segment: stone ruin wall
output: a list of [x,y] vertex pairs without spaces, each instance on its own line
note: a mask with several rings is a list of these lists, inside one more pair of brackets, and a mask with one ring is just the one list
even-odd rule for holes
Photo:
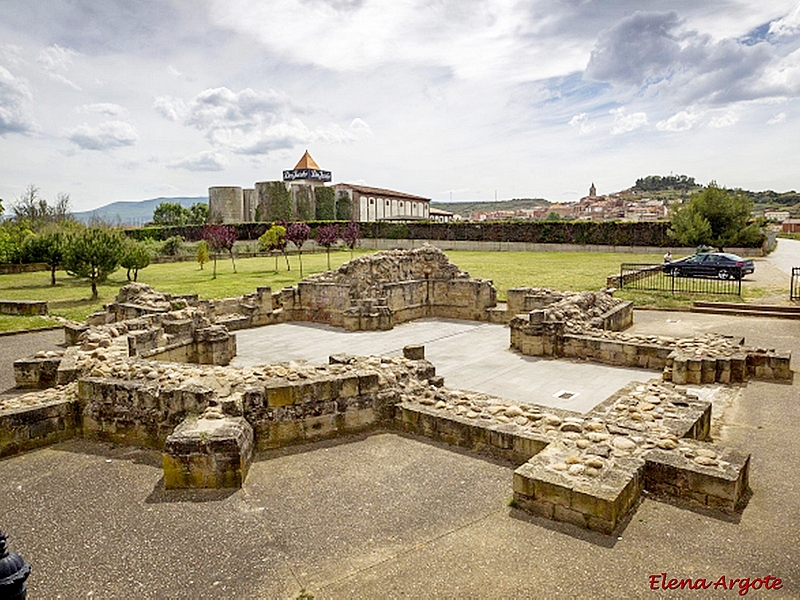
[[308,320],[343,327],[348,330],[387,330],[400,323],[427,317],[444,317],[474,320],[489,320],[488,310],[496,306],[496,292],[490,280],[474,279],[454,265],[440,249],[427,245],[414,250],[386,251],[360,257],[342,265],[339,269],[309,276],[289,292],[280,294],[283,309],[292,314],[291,320]]
[[714,334],[685,338],[631,335],[621,332],[632,323],[632,303],[625,303],[604,292],[561,293],[548,290],[525,290],[509,296],[509,308],[526,309],[533,307],[527,314],[518,314],[510,320],[511,347],[525,355],[561,358],[587,359],[610,365],[662,370],[664,380],[679,384],[724,383],[742,382],[752,378],[766,380],[791,381],[793,376],[790,366],[791,353],[769,349],[744,347],[744,340]]

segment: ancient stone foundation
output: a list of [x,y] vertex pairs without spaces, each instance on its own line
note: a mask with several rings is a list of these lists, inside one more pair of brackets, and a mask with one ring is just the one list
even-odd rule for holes
[[[0,402],[0,457],[76,436],[162,449],[166,488],[237,488],[243,484],[255,452],[355,433],[394,428],[514,462],[513,491],[515,506],[532,514],[609,534],[622,527],[645,491],[724,513],[740,511],[748,498],[749,454],[718,446],[710,439],[711,407],[675,384],[732,383],[754,378],[776,381],[791,381],[790,354],[744,347],[743,340],[716,335],[685,339],[624,334],[633,319],[632,305],[604,292],[571,293],[533,288],[510,289],[506,311],[496,305],[496,293],[490,281],[469,278],[436,249],[427,246],[411,251],[392,251],[361,257],[333,271],[309,277],[296,286],[273,292],[268,287],[236,298],[201,301],[195,296],[165,295],[137,282],[123,287],[115,301],[80,325],[64,328],[69,347],[62,353],[42,353],[14,364],[18,385],[39,391]],[[328,365],[289,363],[238,369],[226,367],[237,350],[231,330],[296,320],[325,323],[353,330],[380,330],[419,317],[445,317],[510,323],[511,347],[526,355],[575,358],[662,371],[662,380],[627,386],[585,415],[533,405],[519,405],[486,395],[445,388],[421,346],[407,346],[400,357],[331,356]]]
[[415,250],[386,251],[357,258],[336,270],[310,276],[296,286],[281,293],[280,302],[288,320],[321,322],[351,330],[387,330],[400,323],[423,317],[445,317],[489,321],[488,310],[496,306],[496,292],[490,280],[474,279],[451,263],[442,251],[432,246],[424,246]]
[[511,347],[524,355],[589,360],[611,365],[662,370],[664,380],[680,384],[735,383],[751,379],[791,381],[794,376],[790,368],[791,353],[767,349],[744,347],[744,340],[720,335],[707,335],[690,338],[674,338],[663,336],[635,336],[620,332],[632,323],[632,303],[616,300],[604,292],[573,294],[538,290],[538,294],[517,294],[509,304],[510,308],[537,306],[526,314],[518,314],[509,322]]
[[517,405],[489,396],[454,390],[429,391],[420,399],[400,404],[395,417],[401,430],[524,464],[515,470],[513,481],[514,503],[520,508],[535,515],[610,534],[619,528],[636,505],[644,490],[724,513],[740,511],[748,496],[749,455],[708,443],[712,405],[669,385],[654,381],[647,384],[631,384],[585,415],[536,405]]

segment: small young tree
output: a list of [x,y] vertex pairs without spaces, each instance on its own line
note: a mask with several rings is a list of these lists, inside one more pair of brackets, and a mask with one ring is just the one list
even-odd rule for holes
[[233,247],[237,237],[235,227],[224,225],[209,225],[205,227],[202,234],[202,238],[208,242],[210,249],[213,254],[214,269],[212,278],[216,279],[217,253],[224,250],[229,252],[232,261],[234,274],[236,272],[236,268],[233,251]]
[[357,222],[351,220],[342,230],[340,235],[345,244],[350,249],[351,261],[353,258],[353,251],[360,239],[360,228]]
[[147,267],[150,263],[150,255],[146,247],[141,242],[128,238],[124,240],[123,254],[120,261],[120,265],[127,270],[127,280],[131,282],[131,274],[133,271],[133,281],[138,281],[138,271]]
[[327,259],[327,267],[330,271],[331,266],[330,261],[330,249],[340,237],[339,227],[334,224],[319,226],[315,233],[315,241],[326,249]]
[[23,247],[23,252],[27,259],[33,262],[42,262],[48,265],[51,275],[51,285],[56,285],[56,271],[61,264],[63,260],[65,240],[62,232],[54,230],[30,236],[25,241]]
[[196,259],[200,266],[201,271],[204,267],[204,264],[210,260],[209,243],[205,240],[201,240],[198,244],[196,254]]
[[107,276],[119,267],[119,261],[123,251],[123,240],[118,232],[105,228],[93,227],[74,234],[69,237],[65,247],[63,265],[68,274],[78,277],[91,279],[92,299],[98,299],[97,283],[105,280]]
[[164,241],[159,251],[159,254],[169,256],[176,256],[182,254],[184,238],[178,235],[177,235],[170,237]]
[[[287,242],[286,235],[286,228],[279,224],[273,224],[263,235],[258,238],[260,249],[272,252],[277,251],[284,255],[287,266],[287,271],[290,271],[290,265],[286,251]],[[275,271],[277,274],[278,268],[278,256],[276,253],[275,258]]]
[[286,239],[297,247],[301,280],[303,276],[302,255],[302,247],[309,238],[310,232],[310,227],[304,222],[296,222],[290,224],[287,230]]

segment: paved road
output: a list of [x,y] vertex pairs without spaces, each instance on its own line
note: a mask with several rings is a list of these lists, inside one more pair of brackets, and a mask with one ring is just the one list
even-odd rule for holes
[[770,254],[767,258],[771,263],[787,274],[791,275],[792,267],[800,267],[800,241],[779,238],[776,250]]

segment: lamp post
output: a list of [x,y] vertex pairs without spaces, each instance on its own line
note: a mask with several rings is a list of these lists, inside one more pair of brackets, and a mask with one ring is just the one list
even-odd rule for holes
[[26,596],[26,582],[31,570],[31,565],[25,562],[23,558],[15,552],[8,550],[6,542],[7,536],[0,530],[0,598],[11,600],[25,600]]

